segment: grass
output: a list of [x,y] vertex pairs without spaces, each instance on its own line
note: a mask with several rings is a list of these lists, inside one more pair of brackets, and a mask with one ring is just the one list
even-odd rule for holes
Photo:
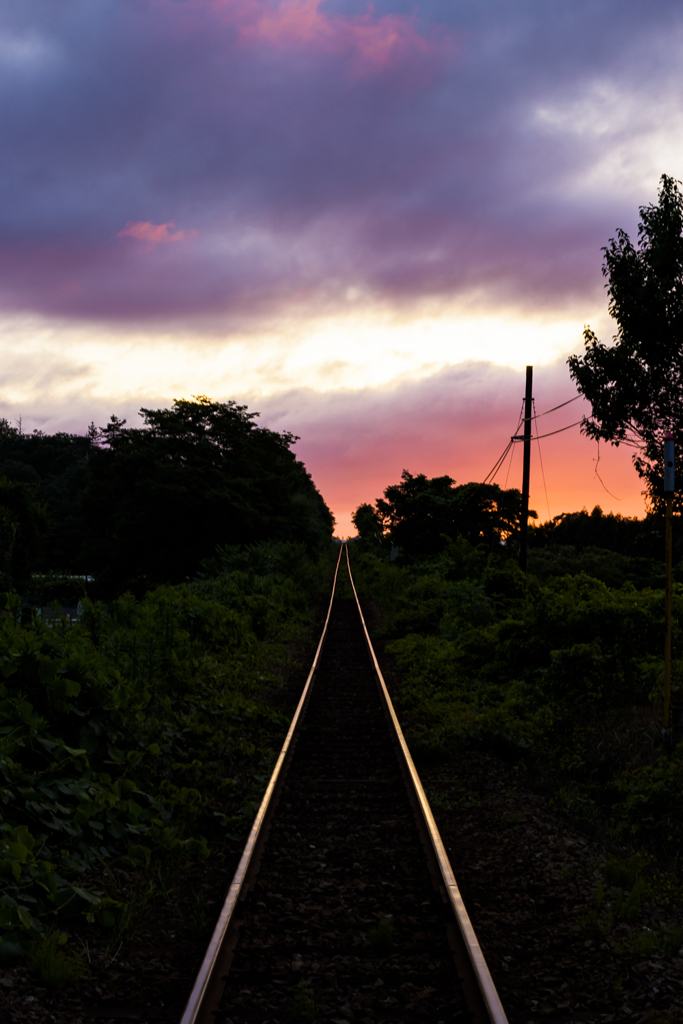
[[639,932],[635,932],[631,935],[630,942],[631,953],[637,957],[643,958],[651,956],[654,950],[656,943],[656,937],[654,933],[647,929],[645,929]]
[[638,879],[633,886],[630,892],[616,895],[613,904],[615,918],[629,924],[635,924],[640,916],[642,896],[645,889],[645,881],[642,879]]
[[484,799],[479,792],[461,787],[447,784],[437,778],[432,786],[428,787],[428,796],[430,804],[435,811],[450,811],[460,807],[477,808],[482,806]]
[[198,940],[202,939],[205,935],[207,931],[209,920],[209,909],[204,891],[200,888],[193,888],[192,893],[192,902],[188,916],[187,927],[188,932],[191,938]]
[[393,918],[388,915],[379,915],[375,927],[368,932],[367,940],[369,945],[375,952],[380,953],[386,952],[393,947],[395,938],[395,932]]
[[598,942],[603,938],[607,930],[606,924],[601,921],[597,911],[593,910],[579,921],[579,934],[583,939]]
[[632,857],[627,859],[612,857],[605,864],[601,870],[607,884],[626,890],[632,890],[641,877],[642,866],[638,860]]
[[316,1017],[317,1013],[314,994],[302,978],[296,986],[292,1005],[291,1016],[291,1020],[300,1024],[312,1024]]
[[683,928],[677,925],[672,925],[662,931],[661,940],[662,947],[665,953],[669,955],[676,955],[683,946]]
[[521,823],[523,819],[523,815],[519,812],[509,812],[503,817],[502,822],[503,826],[510,827],[515,825]]
[[65,947],[68,937],[65,933],[56,930],[47,933],[40,939],[35,941],[30,947],[27,958],[28,967],[36,974],[45,985],[51,988],[59,988],[77,981],[85,974],[85,964],[81,957],[77,954],[67,951]]

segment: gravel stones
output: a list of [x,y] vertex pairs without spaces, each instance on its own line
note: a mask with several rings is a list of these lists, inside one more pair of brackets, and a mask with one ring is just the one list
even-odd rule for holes
[[244,926],[227,982],[220,1019],[237,1024],[248,1021],[362,1021],[449,1022],[468,1019],[446,934],[444,904],[433,886],[362,637],[357,612],[352,601],[337,598],[319,674],[266,847],[256,886],[248,899]]

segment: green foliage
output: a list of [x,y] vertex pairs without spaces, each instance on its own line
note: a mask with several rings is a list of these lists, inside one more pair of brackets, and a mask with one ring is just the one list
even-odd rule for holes
[[672,925],[662,931],[660,940],[663,951],[669,955],[674,955],[678,953],[683,946],[683,927],[676,925]]
[[2,418],[0,424],[0,476],[29,488],[34,498],[47,512],[47,523],[42,532],[39,560],[31,563],[42,568],[47,567],[64,572],[82,573],[88,571],[82,557],[82,545],[85,527],[80,501],[80,496],[85,485],[88,465],[88,456],[96,430],[91,429],[86,437],[61,432],[50,436],[38,430],[26,435]]
[[654,840],[661,849],[679,850],[683,841],[683,755],[678,747],[670,757],[662,757],[653,764],[646,764],[630,769],[616,783],[621,799],[618,821],[620,831],[624,838],[635,843],[646,843]]
[[638,882],[641,876],[641,864],[636,857],[625,858],[610,857],[603,867],[602,873],[607,883],[612,886],[618,887],[624,890],[631,890]]
[[131,588],[138,596],[157,584],[183,582],[196,574],[202,560],[211,556],[218,544],[255,544],[271,538],[303,543],[309,555],[325,551],[335,521],[304,467],[290,450],[297,437],[255,426],[256,416],[234,402],[218,403],[201,396],[193,401],[176,400],[171,409],[141,409],[145,429],[131,429],[114,416],[102,430],[91,425],[85,436],[34,432],[28,435],[0,420],[0,588],[27,591],[31,569],[63,577],[86,573],[97,578],[93,593],[107,598]]
[[592,415],[582,426],[587,435],[615,444],[624,443],[635,447],[634,465],[647,484],[651,503],[657,507],[662,500],[663,464],[663,435],[671,428],[679,445],[683,440],[683,355],[680,342],[683,321],[683,196],[674,177],[661,175],[658,203],[641,207],[637,246],[622,229],[604,249],[603,275],[608,278],[609,312],[619,327],[612,346],[601,343],[589,326],[584,332],[585,354],[568,358],[569,370],[581,393],[592,403]]
[[[383,498],[377,500],[374,507],[365,503],[354,512],[353,520],[363,541],[376,547],[383,536],[387,536],[393,545],[400,547],[403,556],[408,559],[422,559],[436,556],[457,538],[464,538],[471,543],[495,547],[517,532],[521,506],[521,493],[516,489],[504,490],[493,484],[469,483],[458,487],[450,476],[427,478],[423,473],[415,476],[404,470],[399,484],[391,485],[385,489]],[[535,519],[536,513],[531,511],[530,516]]]
[[85,965],[83,959],[77,954],[67,951],[65,947],[68,940],[67,934],[54,929],[33,942],[28,952],[27,963],[30,969],[37,974],[41,982],[51,988],[58,988],[78,981],[85,972]]
[[639,931],[632,933],[630,940],[630,949],[633,956],[639,959],[644,959],[652,955],[656,942],[656,935],[649,929],[646,928]]
[[[638,588],[663,586],[665,581],[663,565],[660,560],[629,556],[596,547],[576,548],[569,545],[550,545],[542,548],[530,548],[528,560],[528,570],[541,580],[546,580],[550,577],[585,574],[601,581],[612,587],[618,588],[629,582]],[[679,564],[675,570],[674,578],[683,581],[682,568]]]
[[[628,845],[651,847],[674,859],[683,842],[683,751],[678,747],[668,754],[660,744],[664,591],[627,583],[617,589],[583,573],[541,580],[520,573],[513,561],[460,542],[446,546],[438,556],[402,567],[391,564],[367,551],[355,557],[354,572],[362,599],[374,599],[383,609],[384,629],[401,681],[394,699],[412,750],[418,759],[437,762],[449,752],[465,746],[479,746],[530,764],[552,785],[557,806]],[[683,642],[683,586],[673,585],[674,652]],[[640,896],[631,884],[618,909],[626,921],[637,916]],[[674,692],[681,694],[683,665],[674,659]]]
[[37,598],[41,606],[48,606],[56,602],[61,606],[75,608],[88,594],[88,581],[84,577],[70,576],[51,571],[47,573],[33,573],[26,593]]
[[333,518],[307,472],[290,450],[296,436],[255,426],[255,415],[233,402],[218,403],[201,396],[194,401],[176,400],[171,409],[141,410],[146,429],[127,429],[117,420],[102,431],[102,444],[91,453],[88,481],[83,500],[88,526],[87,557],[102,593],[119,593],[128,587],[140,593],[157,583],[178,582],[195,575],[203,559],[210,557],[218,544],[240,544],[285,539],[303,544],[309,553],[322,553],[331,538]]
[[530,526],[530,543],[537,548],[548,546],[569,546],[579,550],[595,548],[610,551],[626,556],[646,556],[661,561],[664,539],[664,532],[660,517],[651,516],[641,519],[604,512],[598,504],[589,513],[585,508],[579,512],[563,513],[544,523]]
[[395,938],[395,931],[393,919],[391,915],[379,915],[375,926],[369,930],[367,937],[368,944],[375,953],[380,954],[384,954],[391,950],[394,944]]
[[595,910],[591,910],[588,914],[579,921],[579,934],[584,939],[589,939],[595,942],[600,942],[608,929]]
[[[610,513],[605,514],[598,505],[590,513],[585,509],[579,512],[565,513],[530,528],[528,569],[542,580],[552,576],[576,575],[582,572],[606,583],[611,587],[620,587],[630,581],[639,588],[664,586],[664,571],[662,559],[664,548],[664,521],[660,515],[649,515],[642,519],[632,518]],[[683,579],[680,562],[682,554],[679,518],[674,519],[674,559],[676,575]]]
[[352,521],[362,542],[371,547],[380,547],[384,538],[384,529],[382,517],[379,511],[368,503],[363,503],[352,513]]
[[[107,929],[122,929],[136,912],[132,898],[90,890],[80,879],[89,869],[120,858],[147,869],[157,859],[206,857],[207,841],[224,835],[240,838],[248,828],[286,727],[286,720],[268,706],[266,695],[286,679],[293,644],[305,633],[311,620],[309,589],[314,585],[314,570],[296,567],[300,582],[273,568],[273,549],[234,553],[234,562],[246,559],[252,566],[174,587],[161,587],[139,600],[126,593],[107,608],[83,598],[84,613],[79,624],[63,619],[49,625],[37,618],[22,626],[16,614],[0,618],[0,930],[0,953],[10,954],[23,935],[36,937],[52,920],[77,913]],[[279,568],[301,551],[279,550]]]
[[311,1024],[316,1019],[317,1013],[314,995],[310,988],[302,978],[296,987],[292,1003],[291,1016],[291,1020],[300,1024]]
[[35,566],[40,555],[42,539],[48,525],[45,510],[36,499],[34,489],[26,483],[13,482],[4,477],[0,477],[0,589],[5,590],[15,589],[22,590],[28,586],[31,571]]

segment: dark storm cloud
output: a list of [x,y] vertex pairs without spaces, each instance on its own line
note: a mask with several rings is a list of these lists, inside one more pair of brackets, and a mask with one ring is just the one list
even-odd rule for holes
[[6,308],[105,318],[171,317],[228,312],[237,317],[273,315],[293,301],[312,310],[333,307],[353,285],[369,296],[406,300],[478,289],[525,304],[557,303],[599,288],[599,248],[618,225],[631,228],[636,210],[606,181],[589,193],[572,185],[617,138],[608,125],[599,137],[546,129],[533,120],[537,107],[572,103],[593,80],[640,97],[643,112],[633,130],[681,86],[674,69],[682,16],[673,2],[648,4],[610,0],[563,4],[539,0],[515,3],[380,2],[371,7],[359,0],[72,0],[52,6],[40,0],[6,0],[0,12],[0,195],[0,299]]

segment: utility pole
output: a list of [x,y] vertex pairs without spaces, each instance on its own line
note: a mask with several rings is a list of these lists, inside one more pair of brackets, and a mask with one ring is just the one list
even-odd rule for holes
[[665,602],[665,648],[664,671],[664,729],[670,729],[671,697],[671,644],[672,622],[672,509],[675,486],[675,464],[674,439],[672,434],[668,433],[664,439],[664,494],[666,502],[666,579]]
[[527,566],[528,529],[531,444],[532,400],[533,366],[526,366],[526,386],[524,403],[523,464],[522,501],[520,528],[520,545],[519,564],[522,571],[526,572]]

